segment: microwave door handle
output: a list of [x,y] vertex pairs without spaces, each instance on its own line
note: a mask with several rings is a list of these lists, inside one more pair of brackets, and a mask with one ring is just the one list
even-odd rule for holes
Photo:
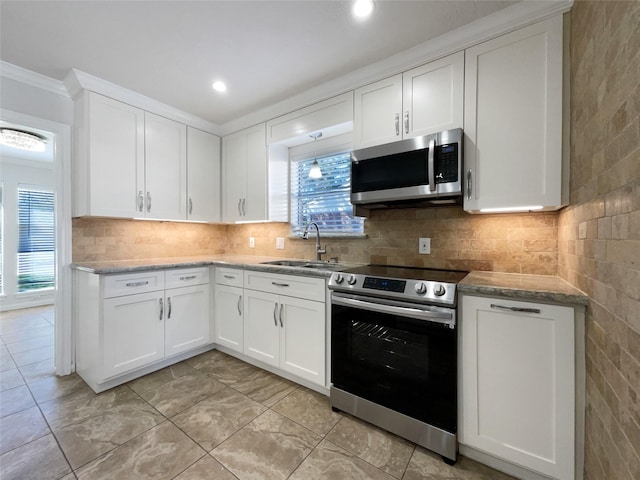
[[435,140],[431,139],[429,143],[428,152],[428,169],[429,191],[433,192],[436,190],[435,177],[434,159],[435,151]]

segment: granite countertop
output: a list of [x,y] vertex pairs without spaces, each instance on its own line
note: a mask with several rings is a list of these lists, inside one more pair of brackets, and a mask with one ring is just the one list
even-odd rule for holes
[[463,294],[470,294],[509,297],[513,299],[538,302],[586,306],[588,302],[587,295],[556,276],[519,274],[477,271],[472,271],[458,285],[458,291]]
[[328,266],[321,268],[308,268],[297,266],[273,265],[266,265],[262,262],[284,260],[278,257],[243,255],[212,255],[210,256],[192,256],[149,259],[137,259],[113,261],[104,261],[72,263],[70,268],[96,274],[114,274],[174,268],[187,268],[213,265],[221,267],[231,267],[276,273],[302,275],[321,277],[329,277],[333,271],[340,271],[359,266],[359,264],[347,263],[337,263],[323,262]]

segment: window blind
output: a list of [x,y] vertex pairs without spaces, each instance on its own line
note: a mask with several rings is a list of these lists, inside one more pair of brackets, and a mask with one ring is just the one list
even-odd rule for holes
[[18,216],[19,230],[18,253],[18,292],[24,292],[55,287],[55,196],[53,192],[33,189],[18,188]]
[[[350,154],[346,152],[321,157],[314,157],[292,163],[291,186],[291,213],[292,233],[301,235],[307,225],[311,222],[316,222],[322,233],[327,233],[331,235],[362,235],[364,218],[353,216],[353,208],[350,202]],[[316,159],[322,172],[322,177],[317,179],[309,178],[309,172]]]

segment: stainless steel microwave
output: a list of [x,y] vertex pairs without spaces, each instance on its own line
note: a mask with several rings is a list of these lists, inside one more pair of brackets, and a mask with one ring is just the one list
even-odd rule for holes
[[389,207],[444,205],[460,203],[462,198],[463,154],[462,129],[454,129],[433,134],[353,151],[351,155],[351,204],[369,209]]

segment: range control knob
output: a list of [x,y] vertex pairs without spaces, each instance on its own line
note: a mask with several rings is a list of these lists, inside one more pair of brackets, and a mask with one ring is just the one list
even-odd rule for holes
[[443,285],[439,284],[434,287],[434,294],[437,296],[442,296],[444,295],[446,291]]
[[416,293],[421,295],[425,293],[426,293],[427,289],[426,285],[423,283],[421,282],[416,284],[414,288]]
[[354,285],[356,283],[356,279],[355,275],[349,275],[348,280],[347,278],[347,283],[350,285]]
[[341,273],[337,273],[335,274],[334,275],[334,279],[335,283],[340,284],[342,283],[344,279],[342,274]]

